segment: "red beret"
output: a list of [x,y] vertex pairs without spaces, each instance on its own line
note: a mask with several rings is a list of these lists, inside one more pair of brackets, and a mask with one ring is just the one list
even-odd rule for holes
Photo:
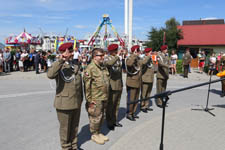
[[61,45],[60,46],[58,49],[60,51],[66,51],[66,49],[74,48],[73,47],[74,43],[68,42],[69,43],[64,43]]
[[145,48],[144,52],[147,53],[153,50],[151,49],[153,48]]
[[131,47],[131,52],[133,52],[137,49],[138,52],[140,47],[139,45],[133,45],[135,46]]
[[118,50],[118,44],[112,44],[108,46],[108,51],[111,51]]
[[160,51],[166,50],[167,49],[167,45],[162,45],[160,49],[162,50]]

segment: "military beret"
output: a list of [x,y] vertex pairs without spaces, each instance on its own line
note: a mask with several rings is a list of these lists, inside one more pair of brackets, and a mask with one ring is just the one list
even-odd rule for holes
[[118,44],[112,44],[108,46],[108,51],[114,51],[118,49]]
[[61,45],[60,46],[58,49],[58,50],[64,52],[62,51],[66,51],[66,49],[74,48],[73,47],[74,43],[70,42],[66,43],[64,43]]
[[144,52],[147,53],[153,50],[151,49],[153,48],[145,48]]
[[167,45],[162,45],[160,49],[162,50],[160,51],[166,50],[167,49]]
[[137,51],[141,51],[139,50],[140,46],[138,45],[133,45],[135,46],[131,47],[131,52],[134,52],[137,48]]

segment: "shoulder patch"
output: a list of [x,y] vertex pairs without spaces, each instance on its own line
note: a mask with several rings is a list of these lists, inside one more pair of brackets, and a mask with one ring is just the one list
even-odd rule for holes
[[87,76],[89,76],[88,72],[83,73]]

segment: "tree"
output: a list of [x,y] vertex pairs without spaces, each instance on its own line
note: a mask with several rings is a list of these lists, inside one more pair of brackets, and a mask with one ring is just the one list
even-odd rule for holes
[[152,27],[152,28],[150,32],[149,31],[147,37],[148,35],[149,42],[146,43],[147,48],[148,47],[152,47],[154,51],[155,50],[159,50],[160,48],[163,44],[163,39],[164,31],[166,34],[166,44],[168,45],[168,49],[176,49],[177,47],[177,42],[178,40],[183,38],[182,33],[183,32],[179,29],[177,29],[177,26],[180,25],[178,21],[177,22],[175,18],[171,18],[165,22],[165,28],[161,27],[161,28],[157,30],[156,28]]

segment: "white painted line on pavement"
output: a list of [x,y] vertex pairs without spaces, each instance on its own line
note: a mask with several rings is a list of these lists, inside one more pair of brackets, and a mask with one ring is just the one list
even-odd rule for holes
[[7,98],[17,97],[24,96],[34,95],[41,94],[47,94],[56,92],[52,90],[50,91],[40,91],[34,92],[20,93],[14,94],[0,95],[0,99]]

